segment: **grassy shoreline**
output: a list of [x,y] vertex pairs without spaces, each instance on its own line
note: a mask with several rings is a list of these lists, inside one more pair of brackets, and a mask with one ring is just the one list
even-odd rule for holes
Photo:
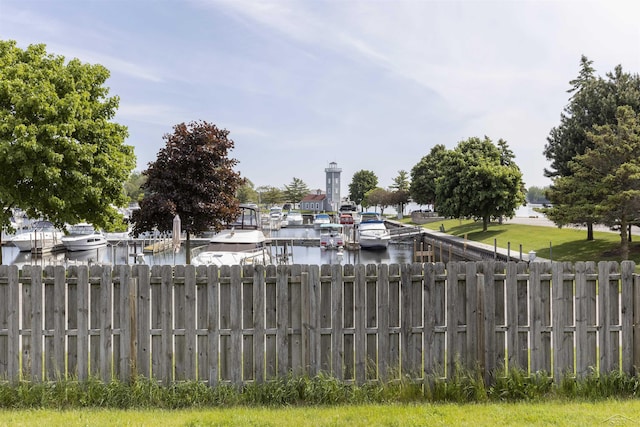
[[[594,240],[586,241],[586,231],[581,229],[552,227],[511,223],[491,223],[486,231],[482,232],[482,223],[471,220],[448,219],[421,225],[423,228],[438,231],[441,225],[445,228],[446,233],[485,244],[492,245],[496,242],[498,247],[507,248],[510,243],[511,250],[514,255],[518,253],[521,244],[524,255],[533,250],[540,257],[557,261],[622,261],[619,250],[620,244],[620,235],[614,232],[594,231]],[[640,243],[634,240],[630,245],[630,259],[640,265]],[[640,236],[632,236],[639,240]],[[411,223],[409,218],[406,223]]]

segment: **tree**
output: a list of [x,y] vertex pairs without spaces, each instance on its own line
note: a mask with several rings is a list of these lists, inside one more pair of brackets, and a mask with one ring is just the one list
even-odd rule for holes
[[[592,140],[587,137],[587,133],[592,131],[594,126],[613,125],[617,124],[616,113],[618,106],[628,105],[636,112],[640,112],[640,77],[623,72],[619,64],[612,73],[607,73],[606,78],[596,77],[591,61],[582,55],[579,76],[570,82],[571,86],[568,92],[572,94],[570,101],[561,114],[560,125],[550,131],[544,151],[545,156],[551,161],[551,168],[544,171],[545,175],[554,179],[571,176],[573,172],[571,162],[594,146]],[[589,189],[584,187],[580,181],[572,185],[566,185],[571,179],[564,179],[551,186],[548,196],[554,207],[550,209],[549,216],[564,221],[584,220],[587,227],[587,240],[593,240],[593,221],[599,221],[590,205]],[[567,203],[580,204],[570,207],[571,211],[558,212],[559,206],[567,207]],[[579,190],[578,194],[565,194]]]
[[262,188],[261,194],[261,201],[268,206],[279,205],[284,201],[284,196],[282,190],[272,186],[264,186],[259,188]]
[[404,213],[404,207],[410,200],[410,184],[407,171],[403,170],[400,170],[397,177],[394,179],[390,189],[393,190],[391,197],[392,205],[398,206],[398,211],[401,217]]
[[435,212],[436,188],[436,180],[441,174],[441,163],[447,151],[444,145],[438,144],[433,147],[428,155],[424,156],[411,170],[411,174],[410,195],[413,201],[421,205],[433,205]]
[[32,218],[42,217],[61,227],[66,223],[91,222],[97,227],[109,229],[123,220],[115,207],[127,204],[123,184],[135,166],[135,158],[132,146],[124,144],[128,132],[126,127],[111,121],[115,115],[119,101],[117,96],[108,97],[109,89],[104,85],[110,74],[104,66],[82,63],[77,58],[65,63],[65,57],[48,54],[44,44],[32,45],[24,50],[17,47],[15,41],[0,41],[0,171],[0,229],[10,229],[11,209],[20,207]]
[[360,170],[353,175],[351,183],[349,185],[349,199],[358,205],[361,205],[367,192],[377,187],[378,179],[374,172],[367,170]]
[[248,178],[243,178],[241,186],[238,188],[237,195],[238,201],[241,203],[247,203],[254,202],[258,201],[258,192],[254,188],[254,184]]
[[290,185],[285,187],[283,194],[286,200],[295,204],[299,204],[302,199],[309,194],[309,189],[307,185],[300,179],[294,177]]
[[474,137],[459,143],[455,149],[447,152],[441,164],[442,175],[436,180],[436,201],[441,215],[457,218],[471,217],[483,220],[483,231],[487,230],[491,217],[513,217],[516,208],[524,203],[524,187],[521,171],[513,160],[513,156],[505,141],[500,141],[497,148],[486,135],[483,140]]
[[630,106],[618,108],[616,125],[594,126],[593,132],[588,132],[587,136],[593,144],[593,148],[589,149],[582,155],[576,157],[575,161],[571,163],[574,181],[581,182],[591,190],[590,194],[594,202],[595,211],[606,225],[619,228],[621,240],[621,257],[625,260],[629,258],[628,237],[627,230],[630,225],[638,222],[640,209],[640,144],[640,119]]
[[124,183],[124,187],[125,193],[129,203],[137,203],[143,198],[144,194],[142,188],[143,184],[146,182],[147,178],[143,173],[133,171],[130,175],[126,182]]
[[235,195],[242,182],[240,174],[232,169],[238,161],[228,157],[228,153],[234,146],[234,142],[228,138],[229,130],[218,129],[215,125],[202,121],[175,125],[173,134],[164,135],[166,146],[159,152],[157,158],[144,173],[149,178],[144,186],[145,196],[140,204],[140,208],[132,216],[135,234],[156,229],[163,231],[172,230],[174,215],[179,215],[182,227],[187,237],[186,252],[186,263],[190,264],[190,235],[212,229],[217,232],[221,230],[225,224],[233,222],[239,213],[239,202]]
[[532,186],[527,189],[526,198],[526,202],[534,204],[548,204],[549,202],[545,194],[549,189],[549,187],[543,187]]
[[385,189],[378,187],[369,190],[365,195],[363,202],[365,206],[376,206],[381,208],[381,214],[384,215],[384,209],[394,203],[392,193]]
[[390,185],[390,189],[398,191],[404,191],[408,192],[410,188],[410,182],[408,176],[408,172],[404,170],[398,171],[398,176],[395,177],[391,186]]

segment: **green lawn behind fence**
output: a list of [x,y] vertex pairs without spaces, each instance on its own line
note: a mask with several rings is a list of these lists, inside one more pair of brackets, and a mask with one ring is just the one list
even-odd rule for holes
[[[537,256],[555,261],[599,261],[603,260],[622,261],[619,250],[620,246],[620,237],[618,233],[612,232],[594,232],[594,240],[590,241],[586,240],[587,235],[586,230],[504,223],[491,223],[486,232],[482,232],[482,222],[476,222],[472,220],[464,220],[450,219],[424,224],[423,227],[437,231],[444,225],[445,233],[490,245],[494,245],[494,238],[499,248],[506,248],[510,246],[513,256],[518,256],[521,244],[523,254],[527,254],[532,250],[536,252]],[[640,245],[635,241],[630,244],[630,259],[640,265]],[[633,236],[633,238],[640,240],[640,236]]]

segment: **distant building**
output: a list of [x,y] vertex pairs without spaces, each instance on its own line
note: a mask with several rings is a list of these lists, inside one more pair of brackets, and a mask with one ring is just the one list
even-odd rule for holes
[[326,195],[322,192],[323,191],[319,189],[312,193],[311,193],[304,197],[300,203],[300,209],[315,212],[322,212],[330,210],[330,206],[328,203],[328,199]]
[[338,168],[336,162],[331,162],[328,168],[325,168],[326,178],[326,190],[327,200],[329,208],[327,210],[333,211],[337,211],[341,203],[340,188],[341,183],[340,180],[341,168]]

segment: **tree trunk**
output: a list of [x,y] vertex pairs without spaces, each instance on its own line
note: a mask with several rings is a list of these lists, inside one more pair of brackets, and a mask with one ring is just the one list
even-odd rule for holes
[[621,220],[620,226],[621,248],[621,256],[622,260],[629,260],[629,250],[627,230],[627,224],[626,220],[623,214],[623,218]]
[[[628,227],[628,242],[631,243],[632,243],[632,230],[633,224],[629,224]],[[1,258],[0,260],[1,262]]]
[[593,224],[592,222],[588,222],[587,225],[587,241],[593,241],[594,239],[593,228]]
[[488,225],[490,217],[488,216],[484,216],[483,219],[483,232],[487,231],[488,227]]
[[191,250],[190,233],[188,230],[186,233],[186,265],[190,265],[191,263]]

